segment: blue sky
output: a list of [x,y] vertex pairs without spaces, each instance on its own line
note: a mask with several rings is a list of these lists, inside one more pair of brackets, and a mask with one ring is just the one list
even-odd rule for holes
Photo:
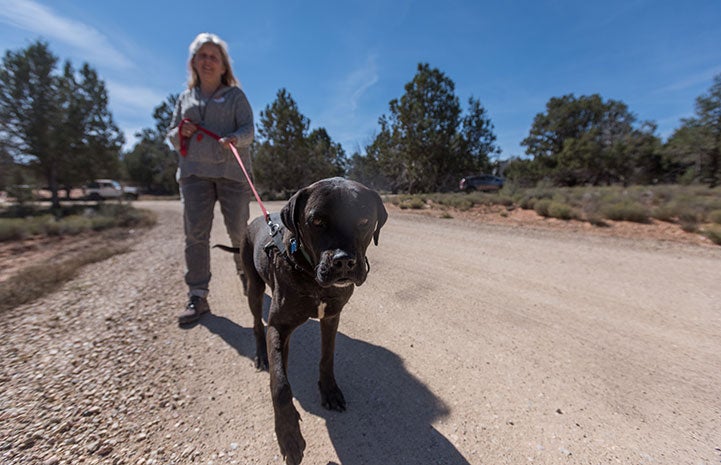
[[371,142],[378,128],[378,117],[389,112],[389,100],[400,97],[421,61],[440,70],[453,80],[464,109],[469,96],[480,100],[491,118],[504,158],[525,153],[520,143],[526,137],[535,115],[543,112],[550,98],[572,93],[577,96],[598,93],[605,99],[622,100],[639,119],[658,123],[658,135],[666,139],[685,117],[693,116],[695,98],[709,90],[714,76],[721,73],[721,0],[660,1],[635,0],[593,2],[562,0],[516,1],[448,0],[278,1],[274,0],[201,2],[175,1],[0,0],[0,51],[23,49],[38,38],[48,41],[53,54],[79,68],[84,61],[97,70],[109,88],[111,112],[131,144],[138,129],[154,126],[151,110],[171,94],[185,87],[188,46],[198,32],[215,32],[228,42],[234,67],[258,119],[261,111],[274,100],[278,90],[286,87],[313,128],[322,127],[350,154]]

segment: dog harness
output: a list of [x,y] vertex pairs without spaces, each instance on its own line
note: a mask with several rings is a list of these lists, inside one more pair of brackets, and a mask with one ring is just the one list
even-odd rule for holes
[[[292,268],[305,274],[315,280],[314,266],[311,258],[306,251],[295,237],[291,238],[290,243],[290,250],[286,249],[285,245],[282,239],[283,226],[273,223],[268,224],[272,224],[270,233],[271,239],[264,245],[264,250],[271,260],[275,254],[279,254]],[[304,267],[293,257],[300,251],[304,259],[311,269]]]

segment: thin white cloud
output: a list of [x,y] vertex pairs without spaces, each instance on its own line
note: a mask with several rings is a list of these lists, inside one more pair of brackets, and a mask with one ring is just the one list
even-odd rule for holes
[[124,54],[111,45],[107,37],[96,29],[88,25],[59,15],[50,8],[31,0],[0,0],[0,22],[37,34],[42,37],[56,40],[76,49],[89,61],[121,69],[131,68],[134,64]]
[[365,92],[379,81],[378,71],[374,56],[369,56],[365,65],[359,68],[354,70],[346,77],[341,86],[343,98],[347,98],[348,104],[351,111],[354,112],[357,110],[359,101]]
[[350,71],[337,83],[332,99],[328,108],[320,118],[319,123],[328,129],[334,139],[342,144],[346,150],[353,149],[361,143],[365,143],[374,127],[375,119],[363,114],[363,100],[368,90],[378,83],[380,79],[375,55],[370,55],[362,65]]
[[164,101],[167,95],[145,87],[128,85],[114,81],[107,81],[107,87],[113,106],[129,111],[138,112],[142,113],[144,116],[152,114],[153,109]]
[[676,82],[662,88],[656,89],[655,93],[663,93],[674,92],[687,89],[698,86],[700,84],[708,83],[709,88],[710,87],[714,76],[721,73],[721,67],[717,66],[700,73],[686,77]]

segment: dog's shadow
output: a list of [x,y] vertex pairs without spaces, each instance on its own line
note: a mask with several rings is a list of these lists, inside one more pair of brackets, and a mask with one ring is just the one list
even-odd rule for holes
[[[289,358],[289,377],[295,398],[306,411],[325,419],[330,437],[342,465],[362,465],[388,463],[411,465],[441,464],[464,465],[470,464],[453,445],[433,427],[433,422],[449,414],[449,408],[419,380],[407,371],[400,357],[385,348],[345,336],[339,330],[336,341],[335,374],[347,402],[347,410],[343,412],[328,411],[321,406],[317,385],[320,356],[320,329],[318,321],[310,320],[295,331],[292,337]],[[254,359],[255,351],[252,329],[243,328],[226,318],[207,314],[200,323],[219,336],[241,355]],[[270,299],[266,295],[264,304],[266,316]]]

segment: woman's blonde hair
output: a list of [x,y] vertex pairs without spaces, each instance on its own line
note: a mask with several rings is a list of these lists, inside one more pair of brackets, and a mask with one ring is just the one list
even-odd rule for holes
[[217,35],[210,33],[199,33],[190,45],[189,50],[188,70],[189,70],[188,88],[191,89],[200,85],[200,79],[196,71],[193,66],[193,61],[198,50],[204,45],[209,43],[215,45],[219,49],[223,64],[226,70],[221,77],[221,83],[227,86],[236,86],[240,87],[240,83],[234,75],[231,64],[231,60],[229,56],[227,44]]

